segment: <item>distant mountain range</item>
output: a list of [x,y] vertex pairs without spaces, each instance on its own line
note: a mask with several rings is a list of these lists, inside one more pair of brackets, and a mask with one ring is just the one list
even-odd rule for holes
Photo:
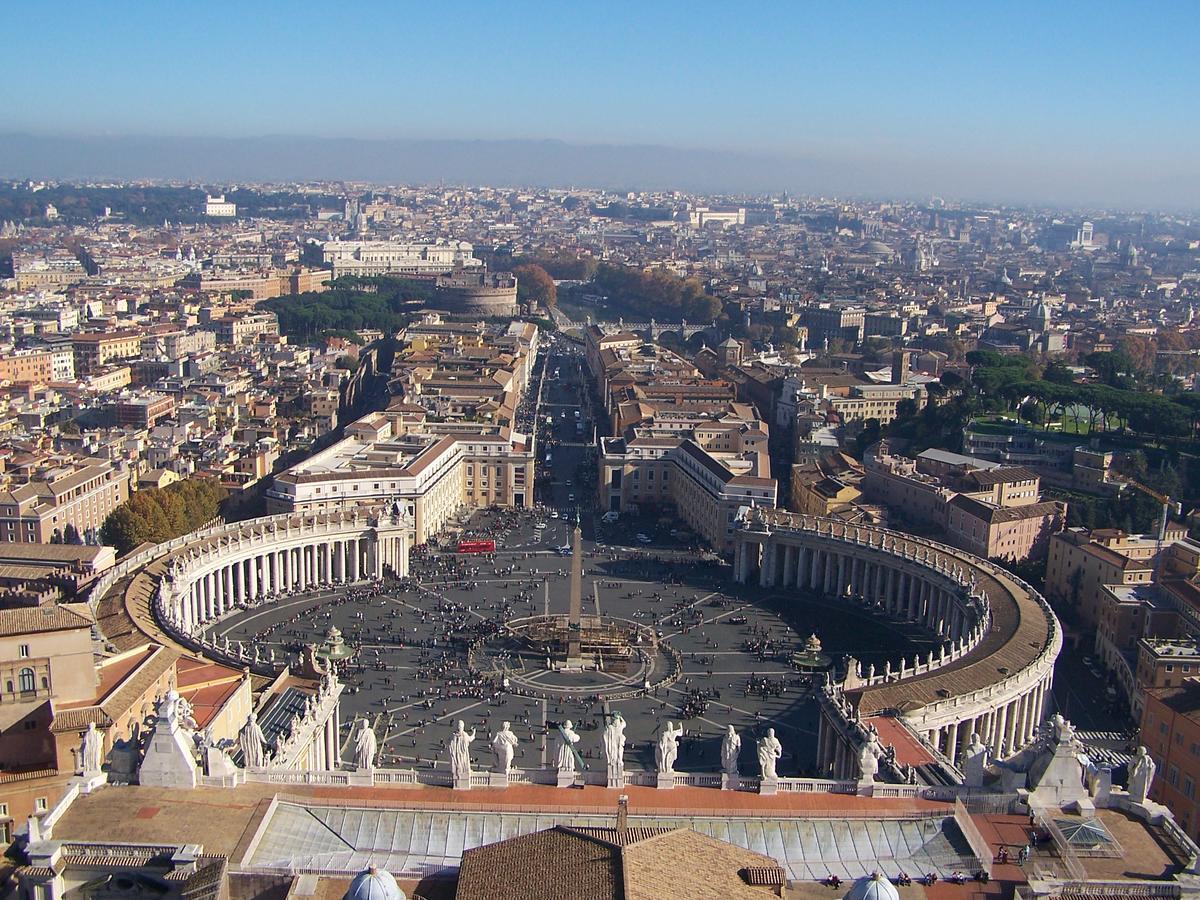
[[887,159],[870,160],[868,147],[862,158],[800,157],[640,145],[577,144],[554,140],[374,140],[277,136],[222,138],[114,136],[48,136],[0,133],[0,177],[72,180],[187,180],[215,184],[235,182],[358,181],[386,184],[460,184],[471,185],[585,187],[621,190],[679,190],[712,193],[780,193],[913,198],[930,196],[1007,198],[1030,203],[1099,202],[1179,208],[1200,205],[1200,178],[1145,172],[1119,180],[1106,176],[1048,171],[1032,159],[1003,168],[960,158],[948,163],[926,158],[916,163]]

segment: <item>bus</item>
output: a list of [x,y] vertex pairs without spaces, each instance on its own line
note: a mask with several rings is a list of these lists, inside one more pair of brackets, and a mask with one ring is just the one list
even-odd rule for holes
[[458,544],[458,553],[491,553],[495,552],[495,541],[490,539],[485,540],[461,540]]

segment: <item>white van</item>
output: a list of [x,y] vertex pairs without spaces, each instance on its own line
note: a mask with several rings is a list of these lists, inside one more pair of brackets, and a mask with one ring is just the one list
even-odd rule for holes
[[602,522],[609,524],[617,522],[620,515],[619,511],[607,511],[601,518]]

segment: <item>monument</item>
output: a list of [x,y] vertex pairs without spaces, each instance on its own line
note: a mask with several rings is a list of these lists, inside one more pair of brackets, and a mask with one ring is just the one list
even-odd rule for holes
[[1128,791],[1131,802],[1143,804],[1147,801],[1156,771],[1156,764],[1148,752],[1146,746],[1139,746],[1130,767],[1128,782]]
[[161,787],[179,787],[196,788],[198,781],[198,771],[192,747],[191,735],[183,728],[180,713],[180,696],[172,689],[158,703],[153,731],[147,744],[138,772],[139,783],[144,786]]
[[80,752],[80,760],[82,772],[85,776],[101,773],[104,755],[104,734],[97,730],[95,722],[90,722],[83,737]]
[[722,739],[720,751],[722,767],[722,781],[721,786],[723,790],[737,790],[739,782],[738,761],[741,749],[741,739],[733,725],[729,725],[726,733]]
[[657,770],[657,787],[667,789],[674,787],[674,764],[678,755],[678,741],[683,732],[682,726],[673,726],[671,722],[667,721],[659,735],[655,750],[655,758]]
[[877,733],[874,728],[870,726],[866,741],[860,749],[858,761],[859,765],[859,787],[861,791],[874,784],[876,776],[879,770],[879,756],[882,752],[879,742]]
[[574,785],[578,755],[575,745],[580,741],[580,736],[574,731],[573,722],[569,720],[558,726],[559,741],[557,757],[557,783],[559,787],[568,787]]
[[982,741],[978,732],[971,732],[969,743],[964,750],[962,768],[965,784],[971,787],[983,787],[985,772],[990,752],[988,747]]
[[451,737],[449,745],[450,767],[453,779],[453,789],[458,790],[469,790],[471,785],[471,764],[469,747],[476,737],[475,728],[468,733],[463,720],[458,720],[456,728]]
[[491,743],[496,759],[496,775],[502,776],[502,784],[506,787],[516,747],[519,741],[516,735],[511,729],[510,722],[504,721],[500,730],[493,737]]
[[567,627],[568,631],[566,658],[563,665],[567,669],[582,669],[583,663],[581,648],[582,636],[582,539],[579,515],[577,510],[575,526],[572,538],[572,559],[569,584],[570,594]]
[[778,792],[777,761],[782,757],[782,745],[775,735],[774,728],[769,728],[766,735],[759,739],[757,747],[757,756],[761,772],[760,787],[760,794],[772,795]]
[[377,750],[377,742],[375,734],[368,721],[364,718],[359,720],[361,724],[355,740],[355,759],[356,769],[368,771],[374,770],[374,762]]
[[266,742],[265,737],[252,709],[238,735],[238,743],[242,753],[243,767],[248,769],[253,768],[263,768],[266,764],[264,746]]
[[603,744],[606,758],[607,770],[606,784],[609,789],[620,789],[625,786],[624,765],[624,753],[626,741],[625,734],[626,723],[620,712],[614,712],[604,729],[603,738]]

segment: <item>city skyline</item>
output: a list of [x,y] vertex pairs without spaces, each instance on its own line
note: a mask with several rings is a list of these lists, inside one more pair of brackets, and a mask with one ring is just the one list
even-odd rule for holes
[[[1197,136],[1186,91],[1200,73],[1184,42],[1194,15],[1182,4],[1159,7],[1153,20],[1135,19],[1120,7],[1103,15],[1076,3],[1044,9],[1021,5],[972,10],[970,19],[946,5],[899,11],[868,4],[853,11],[779,9],[753,18],[714,6],[585,9],[549,18],[522,4],[467,9],[461,26],[363,3],[352,17],[331,18],[302,3],[284,17],[269,10],[218,8],[201,22],[147,7],[106,16],[76,8],[71,30],[17,9],[12,24],[24,37],[12,50],[16,105],[0,143],[0,174],[12,177],[140,177],[251,180],[291,153],[295,178],[514,184],[897,196],[936,194],[966,199],[1189,209],[1200,204],[1200,175],[1185,149]],[[204,171],[189,162],[188,143],[203,142]],[[113,66],[113,49],[135,47]]]

